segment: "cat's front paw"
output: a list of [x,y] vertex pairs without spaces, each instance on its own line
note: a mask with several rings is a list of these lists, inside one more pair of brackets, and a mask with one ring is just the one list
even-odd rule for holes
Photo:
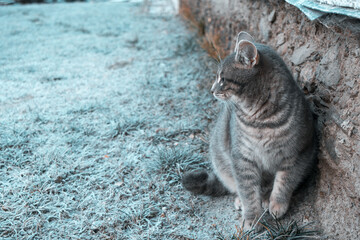
[[241,224],[243,225],[241,225],[243,229],[243,231],[249,231],[254,230],[252,231],[259,232],[263,230],[263,229],[262,225],[255,220],[243,219],[241,219]]
[[288,203],[288,202],[281,203],[275,200],[270,200],[269,209],[270,214],[274,217],[276,218],[280,218],[285,214],[288,209],[289,204]]
[[265,210],[269,208],[269,203],[270,205],[269,199],[262,199],[262,208]]
[[242,205],[241,201],[239,197],[236,197],[234,201],[234,205],[236,210],[238,210],[242,209]]

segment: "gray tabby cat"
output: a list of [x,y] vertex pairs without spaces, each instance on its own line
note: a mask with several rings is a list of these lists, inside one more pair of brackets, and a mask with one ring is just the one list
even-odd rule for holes
[[241,32],[238,36],[234,53],[228,56],[221,64],[216,80],[211,89],[215,97],[222,102],[222,109],[211,135],[210,148],[210,155],[214,172],[209,174],[205,171],[187,173],[183,178],[183,184],[186,189],[194,193],[216,196],[229,192],[238,194],[234,204],[242,209],[243,222],[245,229],[251,228],[263,211],[262,208],[269,208],[269,212],[277,218],[282,217],[288,209],[291,196],[293,192],[314,167],[317,151],[317,139],[315,129],[315,120],[303,93],[296,84],[290,72],[283,61],[270,47],[256,43],[248,33]]

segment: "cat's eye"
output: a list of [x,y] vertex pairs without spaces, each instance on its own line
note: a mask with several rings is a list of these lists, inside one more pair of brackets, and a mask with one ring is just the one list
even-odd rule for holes
[[224,83],[225,79],[223,78],[221,78],[219,83],[221,87]]

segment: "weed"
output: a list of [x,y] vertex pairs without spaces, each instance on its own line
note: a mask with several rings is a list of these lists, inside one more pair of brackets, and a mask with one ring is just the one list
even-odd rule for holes
[[251,240],[249,239],[258,240],[282,240],[315,239],[320,239],[319,231],[314,230],[310,227],[311,223],[301,225],[298,221],[292,220],[288,222],[283,223],[278,219],[274,219],[274,221],[267,220],[261,217],[259,222],[265,230],[262,232],[256,232],[252,229],[248,231],[244,231],[242,227],[235,226],[236,230],[236,233],[229,237],[226,237],[223,233],[219,232],[217,238],[219,240]]
[[144,121],[137,118],[129,118],[127,119],[122,119],[115,123],[112,131],[110,135],[111,138],[115,138],[119,136],[126,136],[130,134],[130,132],[138,130],[146,125]]
[[129,206],[129,207],[123,210],[120,210],[121,214],[120,217],[120,221],[123,223],[122,226],[123,229],[126,229],[135,225],[146,225],[151,224],[151,219],[157,216],[161,211],[158,206],[143,206],[137,207],[133,206]]
[[187,146],[184,147],[178,146],[174,147],[162,147],[158,148],[154,161],[149,162],[147,166],[150,172],[155,172],[161,174],[166,174],[170,180],[178,181],[183,173],[189,170],[196,170],[204,168],[208,164],[204,160],[202,155],[195,153],[197,151]]
[[320,238],[319,233],[318,231],[314,230],[310,227],[311,223],[301,224],[298,223],[300,222],[293,220],[288,221],[290,222],[281,223],[279,219],[275,219],[273,223],[263,220],[261,223],[264,227],[266,229],[266,233],[267,239],[278,240],[283,239],[281,240],[306,239],[318,239]]

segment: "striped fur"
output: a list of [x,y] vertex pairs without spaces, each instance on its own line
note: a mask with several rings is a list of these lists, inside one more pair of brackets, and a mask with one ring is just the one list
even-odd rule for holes
[[[229,192],[236,193],[241,202],[243,219],[246,228],[250,228],[251,225],[262,212],[262,205],[269,208],[270,213],[278,218],[283,216],[287,211],[292,193],[314,167],[317,151],[317,140],[315,130],[315,120],[304,95],[295,82],[290,72],[281,58],[268,46],[251,42],[247,40],[238,39],[235,52],[227,57],[221,64],[217,78],[212,88],[213,95],[222,102],[222,109],[211,135],[210,148],[210,155],[212,163],[216,181],[209,181],[208,173],[202,173],[206,178],[199,179],[190,174],[184,176],[185,188],[196,193],[196,192],[188,186],[201,186],[202,190],[197,193],[204,194],[224,192],[223,185]],[[220,191],[214,190],[215,185],[219,187]],[[265,189],[270,185],[270,191]]]

